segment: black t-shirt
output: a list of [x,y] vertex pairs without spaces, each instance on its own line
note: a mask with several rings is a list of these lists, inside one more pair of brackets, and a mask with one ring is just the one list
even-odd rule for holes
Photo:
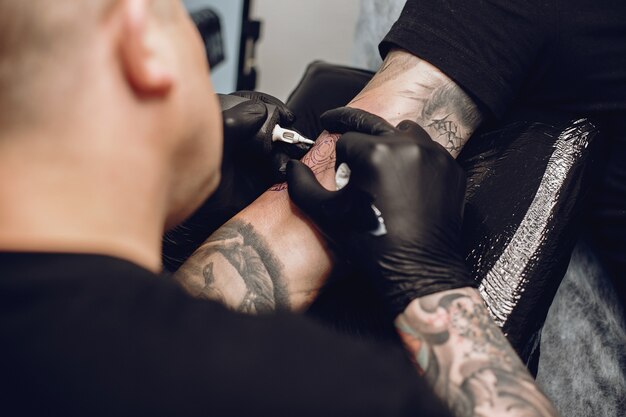
[[305,318],[284,314],[262,317],[238,315],[213,302],[191,298],[168,278],[155,275],[126,261],[102,256],[46,254],[5,254],[0,254],[0,415],[119,416],[356,416],[445,415],[399,349],[385,346],[368,345],[334,333]]
[[561,111],[574,117],[590,117],[599,124],[607,143],[609,159],[603,179],[597,188],[589,222],[603,254],[615,271],[622,290],[626,289],[626,281],[622,275],[626,272],[626,0],[408,0],[400,18],[380,45],[383,56],[392,48],[397,47],[407,50],[437,67],[466,91],[487,114],[499,118],[518,108],[538,110]]

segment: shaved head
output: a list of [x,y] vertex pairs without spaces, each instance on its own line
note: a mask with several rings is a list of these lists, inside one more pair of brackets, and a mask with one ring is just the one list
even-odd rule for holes
[[45,83],[48,78],[63,71],[64,64],[69,73],[73,72],[70,68],[76,56],[90,39],[90,27],[93,30],[107,10],[116,0],[53,0],[0,0],[0,124],[4,126],[31,119],[25,115],[31,113],[39,95],[36,84]]
[[[59,77],[65,77],[74,86],[79,85],[81,57],[90,52],[90,45],[110,11],[123,0],[0,0],[0,126],[28,123],[36,116],[38,103],[43,97],[42,89],[49,90],[52,82],[60,86]],[[162,16],[169,13],[175,0],[151,0],[150,5],[155,14]]]
[[179,223],[201,205],[219,183],[222,148],[222,117],[211,81],[202,39],[180,0],[0,0],[0,199],[5,202],[0,220],[0,241],[5,235],[10,244],[42,246],[52,250],[59,246],[82,252],[87,246],[103,253],[118,255],[130,250],[128,258],[156,271],[161,263],[159,251],[163,229]]
[[41,46],[50,41],[54,40],[56,36],[70,33],[82,23],[86,23],[103,12],[113,0],[95,0],[81,1],[59,0],[52,1],[42,0],[17,1],[13,0],[0,0],[0,55],[13,52],[27,46]]

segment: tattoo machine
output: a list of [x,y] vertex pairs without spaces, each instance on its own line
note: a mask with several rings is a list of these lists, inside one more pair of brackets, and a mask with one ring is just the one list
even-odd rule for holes
[[[304,137],[297,132],[293,130],[283,128],[278,124],[279,120],[279,113],[276,106],[268,103],[264,103],[268,110],[268,116],[265,122],[257,134],[256,138],[263,146],[267,150],[271,150],[273,142],[281,142],[291,144],[296,144],[315,145],[314,141]],[[249,101],[249,99],[237,96],[218,94],[221,108],[222,111],[227,110],[243,102]]]

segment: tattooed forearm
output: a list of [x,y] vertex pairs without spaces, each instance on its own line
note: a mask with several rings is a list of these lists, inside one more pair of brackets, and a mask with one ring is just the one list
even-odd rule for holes
[[443,145],[453,156],[457,156],[466,142],[482,120],[482,116],[476,105],[466,93],[454,82],[433,66],[408,52],[396,50],[389,53],[382,67],[367,86],[350,104],[381,115],[391,123],[396,124],[405,119],[413,120],[426,129],[433,139]]
[[550,402],[535,384],[532,378],[500,330],[491,319],[477,291],[467,288],[438,293],[415,300],[396,321],[397,328],[419,371],[423,373],[436,392],[449,406],[457,417],[483,416],[558,416]]
[[236,310],[248,313],[266,313],[281,309],[289,309],[287,288],[283,276],[282,265],[261,236],[256,233],[252,225],[241,221],[231,221],[214,233],[176,273],[175,278],[191,295],[219,301]]
[[[481,121],[482,117],[476,105],[459,86],[430,64],[407,52],[397,50],[390,53],[378,72],[364,89],[349,105],[377,114],[394,125],[405,119],[414,120],[425,129],[433,139],[443,145],[455,158]],[[335,169],[335,146],[338,136],[324,132],[318,139],[316,144],[302,160],[318,176]],[[269,191],[283,191],[287,188],[286,184],[277,184]]]

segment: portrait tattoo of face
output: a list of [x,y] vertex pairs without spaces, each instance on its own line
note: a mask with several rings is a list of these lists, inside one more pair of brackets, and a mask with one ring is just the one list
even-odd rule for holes
[[289,308],[289,299],[280,261],[274,256],[266,243],[250,224],[239,220],[229,222],[212,235],[181,268],[175,275],[176,280],[193,296],[219,301],[235,310],[246,313],[266,313]]

